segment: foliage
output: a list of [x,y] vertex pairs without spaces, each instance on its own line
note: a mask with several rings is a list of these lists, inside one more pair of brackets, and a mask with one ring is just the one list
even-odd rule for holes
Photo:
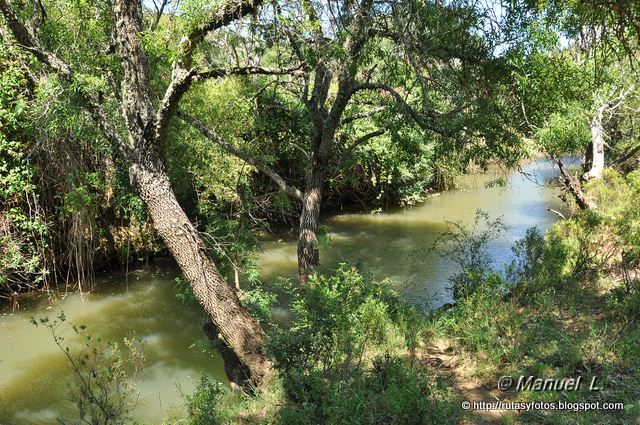
[[292,310],[297,316],[290,330],[274,330],[269,343],[269,348],[282,379],[288,404],[280,411],[279,420],[283,423],[338,423],[347,416],[352,423],[428,423],[440,415],[451,417],[454,412],[437,407],[435,394],[440,390],[421,370],[398,355],[404,349],[414,350],[420,338],[423,321],[414,309],[405,305],[389,287],[387,282],[376,282],[353,267],[343,264],[336,271],[334,275],[325,277],[316,274],[305,287],[293,292]]
[[66,87],[56,77],[36,74],[27,68],[28,57],[7,40],[0,57],[0,200],[0,293],[17,292],[33,289],[49,289],[49,284],[60,276],[83,285],[93,277],[93,268],[103,267],[119,255],[124,263],[136,258],[138,252],[158,252],[154,237],[146,225],[148,221],[137,197],[132,193],[121,166],[113,157],[113,152],[81,109],[73,89]]
[[47,221],[37,207],[39,195],[34,179],[36,168],[29,158],[29,151],[34,148],[29,134],[28,117],[31,109],[28,100],[28,82],[19,62],[24,59],[15,48],[3,48],[0,52],[0,281],[0,294],[25,284],[28,286],[34,281],[41,283],[47,272],[44,252],[49,244],[49,231]]
[[584,110],[578,105],[574,104],[566,107],[562,112],[552,114],[547,120],[544,127],[540,128],[535,132],[534,137],[539,147],[552,157],[557,158],[564,154],[577,152],[589,144],[591,137],[588,125],[589,118]]
[[500,237],[508,228],[501,217],[491,220],[487,212],[477,210],[473,224],[469,229],[460,222],[449,222],[449,228],[438,237],[432,248],[442,257],[452,261],[459,266],[459,271],[449,278],[450,286],[454,299],[464,298],[470,295],[480,287],[483,283],[487,281],[492,271],[493,260],[487,251],[487,247],[490,242]]
[[203,375],[195,389],[193,394],[189,395],[184,395],[185,400],[189,417],[187,422],[192,425],[214,425],[223,423],[220,417],[220,400],[229,390],[219,382],[213,380],[205,375]]
[[56,344],[64,354],[72,367],[75,380],[75,384],[70,388],[70,398],[78,408],[78,419],[60,420],[61,423],[85,423],[95,425],[108,425],[127,424],[132,422],[131,414],[135,411],[138,394],[133,383],[141,375],[144,357],[138,341],[128,338],[124,339],[124,350],[114,343],[105,343],[99,338],[94,339],[86,330],[85,326],[68,325],[76,335],[84,340],[82,348],[78,353],[74,353],[65,343],[65,337],[61,335],[61,327],[67,320],[62,310],[56,320],[50,321],[48,317],[30,320],[36,326],[44,326],[51,334]]

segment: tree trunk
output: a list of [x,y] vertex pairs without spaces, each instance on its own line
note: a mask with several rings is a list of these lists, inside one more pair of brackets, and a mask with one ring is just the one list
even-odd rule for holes
[[582,189],[582,185],[577,177],[571,175],[560,160],[555,160],[559,168],[561,181],[564,187],[574,198],[579,208],[583,210],[592,209],[596,208],[595,203],[586,195]]
[[263,349],[264,333],[261,327],[241,304],[236,294],[224,280],[207,254],[205,246],[197,230],[191,223],[178,203],[170,186],[170,182],[163,165],[160,161],[141,160],[129,169],[139,195],[147,207],[156,229],[187,279],[190,283],[196,297],[214,322],[226,344],[235,352],[240,360],[250,370],[250,376],[246,377],[256,384],[262,381],[268,375],[271,365]]
[[602,118],[600,113],[590,122],[591,136],[591,141],[590,145],[591,149],[591,153],[589,156],[591,160],[590,169],[583,176],[583,180],[589,180],[595,178],[601,178],[602,176],[605,164],[604,151],[604,131],[602,125]]
[[319,224],[321,203],[322,201],[323,171],[320,164],[313,162],[311,170],[307,179],[306,189],[303,197],[299,231],[299,237],[297,250],[298,260],[298,279],[300,283],[306,283],[310,274],[319,266],[319,252],[317,234]]
[[582,168],[583,168],[583,172],[584,174],[588,173],[591,169],[593,165],[593,144],[590,142],[585,149]]
[[[263,349],[264,333],[259,324],[241,304],[235,292],[225,281],[208,255],[203,240],[178,203],[170,183],[162,158],[168,123],[176,107],[166,107],[171,104],[171,99],[164,102],[156,114],[151,100],[148,61],[137,34],[143,31],[141,2],[117,0],[115,5],[117,41],[123,58],[122,111],[127,127],[131,149],[130,176],[153,221],[154,226],[190,284],[196,298],[207,312],[218,329],[223,340],[249,370],[248,378],[255,384],[260,383],[270,371],[271,365]],[[179,101],[179,91],[172,94],[169,87],[169,97]],[[175,72],[177,76],[187,74]]]

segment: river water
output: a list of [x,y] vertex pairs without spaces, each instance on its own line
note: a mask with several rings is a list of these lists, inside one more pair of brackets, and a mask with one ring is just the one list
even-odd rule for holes
[[[178,274],[174,267],[157,265],[125,275],[119,272],[98,279],[96,289],[89,294],[73,294],[23,299],[17,312],[5,307],[0,316],[0,424],[51,424],[60,416],[75,414],[74,406],[68,400],[72,369],[47,330],[30,324],[31,317],[55,317],[62,309],[70,323],[87,325],[87,332],[108,341],[120,341],[133,332],[143,342],[146,370],[137,385],[140,397],[135,415],[140,420],[155,424],[185,415],[181,393],[190,394],[199,376],[205,373],[226,383],[220,355],[210,351],[201,328],[206,318],[199,307],[186,307],[177,300],[173,281]],[[522,167],[529,177],[516,172],[466,176],[461,183],[461,190],[442,193],[413,208],[392,210],[377,214],[341,214],[328,218],[329,242],[321,251],[322,268],[328,269],[343,261],[362,264],[377,278],[392,277],[400,290],[411,302],[436,307],[450,300],[446,280],[455,270],[450,262],[429,251],[438,235],[447,227],[447,221],[473,222],[477,209],[483,209],[493,218],[502,216],[510,228],[504,237],[488,246],[498,266],[509,259],[511,243],[522,237],[528,227],[547,228],[558,218],[546,208],[562,209],[556,190],[545,183],[558,174],[548,162],[539,160]],[[280,276],[294,276],[296,268],[295,237],[280,236],[266,241],[258,259],[264,280],[270,280]],[[83,341],[69,330],[65,342],[74,353]],[[508,186],[487,188],[484,184],[498,177],[507,177]]]

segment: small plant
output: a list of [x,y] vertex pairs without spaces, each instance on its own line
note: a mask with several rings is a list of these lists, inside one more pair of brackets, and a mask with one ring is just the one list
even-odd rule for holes
[[126,337],[123,342],[124,350],[116,343],[105,343],[99,338],[94,338],[86,332],[86,326],[68,325],[74,333],[84,339],[82,349],[76,354],[65,343],[65,338],[61,334],[61,327],[67,320],[62,310],[56,320],[51,321],[48,317],[30,320],[36,327],[43,326],[49,330],[56,344],[67,358],[73,370],[75,384],[71,388],[70,398],[78,408],[78,421],[59,420],[60,424],[73,423],[82,423],[94,425],[114,425],[127,424],[133,421],[131,415],[136,407],[139,394],[133,383],[142,374],[144,357],[138,341]]
[[212,379],[205,375],[203,375],[192,395],[182,395],[185,400],[189,418],[190,425],[213,425],[222,423],[219,410],[219,403],[221,398],[228,393],[228,389],[221,383]]
[[491,220],[485,211],[477,210],[473,225],[469,228],[460,222],[448,222],[449,228],[434,242],[433,249],[439,253],[443,258],[451,260],[458,265],[460,270],[449,278],[450,286],[454,299],[464,298],[472,294],[487,278],[492,271],[492,265],[493,261],[487,250],[488,244],[502,236],[509,228],[501,217]]

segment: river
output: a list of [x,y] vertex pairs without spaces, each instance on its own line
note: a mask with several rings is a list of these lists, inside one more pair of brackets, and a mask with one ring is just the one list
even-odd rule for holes
[[[72,369],[46,329],[32,326],[29,319],[47,316],[53,319],[62,309],[70,323],[87,325],[87,332],[109,341],[120,341],[132,332],[143,341],[146,370],[139,382],[140,397],[135,416],[143,421],[158,423],[185,415],[180,392],[191,393],[200,374],[205,374],[226,382],[220,356],[209,350],[202,329],[205,318],[199,307],[186,307],[177,300],[173,281],[179,272],[171,266],[156,265],[146,269],[100,277],[92,293],[34,297],[21,300],[17,312],[7,307],[0,313],[0,424],[51,424],[58,416],[74,414],[74,407],[68,400],[68,384],[72,382]],[[450,301],[446,280],[453,271],[452,264],[428,250],[449,221],[473,222],[477,209],[482,209],[494,217],[502,216],[510,228],[503,238],[490,244],[489,249],[498,266],[509,260],[511,244],[523,236],[527,228],[535,226],[545,230],[558,218],[546,208],[562,209],[557,190],[544,184],[558,174],[549,162],[539,160],[522,167],[529,177],[516,172],[464,176],[459,190],[428,197],[425,202],[412,208],[396,209],[376,214],[339,214],[327,219],[329,242],[321,251],[322,268],[328,269],[343,261],[361,263],[377,278],[391,277],[405,297],[414,303],[436,307]],[[270,280],[278,276],[294,276],[296,268],[295,237],[269,237],[258,257],[263,279]],[[67,331],[65,343],[74,351],[80,346],[82,339]],[[508,181],[507,187],[485,187],[485,183],[504,175]]]

